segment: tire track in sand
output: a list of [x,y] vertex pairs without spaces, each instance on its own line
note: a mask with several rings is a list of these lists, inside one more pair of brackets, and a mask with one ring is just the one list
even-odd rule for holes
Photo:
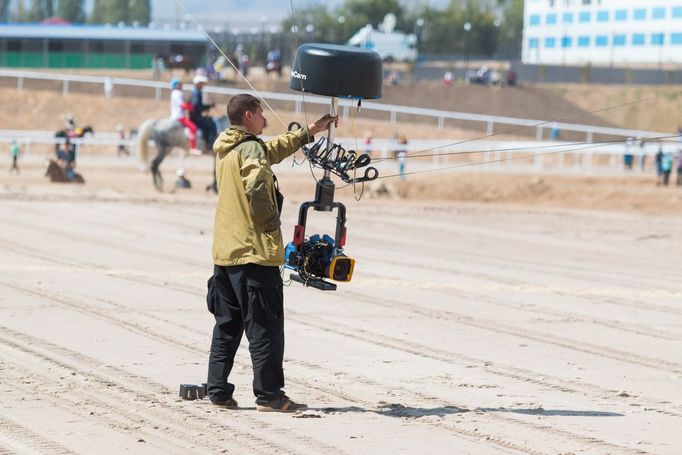
[[[166,342],[174,347],[181,347],[193,353],[204,353],[202,349],[194,344],[182,341],[177,336],[169,337],[153,332],[135,323],[112,317],[105,312],[88,308],[81,304],[77,304],[72,300],[68,302],[41,292],[1,283],[21,292],[39,297],[103,317],[107,320],[137,333],[155,338]],[[551,433],[555,436],[563,438],[567,441],[580,441],[591,446],[607,447],[611,449],[617,448],[619,452],[626,452],[632,450],[626,447],[612,445],[604,441],[578,434],[505,416],[499,414],[485,413],[485,418],[498,422],[500,421],[520,427],[525,431],[540,431],[544,433]],[[461,435],[472,437],[509,449],[527,453],[539,453],[533,449],[513,443],[493,434],[469,430],[448,422],[427,422],[431,426],[436,426]],[[318,384],[292,375],[288,375],[289,381],[309,389],[320,391],[356,404],[371,408],[376,406],[376,404],[352,394]],[[407,389],[400,389],[419,398],[443,403],[443,399],[415,393]],[[347,337],[349,332],[341,332],[330,328],[324,329]],[[145,314],[145,312],[138,310],[133,311],[139,314]],[[309,325],[302,321],[297,320],[297,322]],[[396,348],[387,344],[386,347]],[[357,337],[352,338],[361,339]]]
[[[84,305],[49,295],[40,291],[36,291],[12,284],[0,283],[0,285],[11,288],[21,293],[46,300],[96,316],[121,327],[134,332],[168,344],[175,348],[180,348],[195,354],[205,354],[204,350],[197,345],[181,340],[176,334],[172,337],[153,331],[138,324],[114,317],[104,311],[88,308]],[[417,423],[441,429],[446,429],[453,434],[473,440],[479,443],[492,444],[508,450],[517,451],[521,453],[533,453],[539,455],[543,453],[511,442],[492,434],[488,434],[478,431],[473,431],[450,424],[442,423],[437,425],[433,423],[416,421]],[[339,398],[348,402],[370,407],[375,407],[376,403],[370,403],[350,394],[328,387],[288,374],[287,377],[288,381],[310,390],[315,390]],[[339,448],[334,448],[329,453],[340,452]],[[254,424],[261,426],[262,422],[254,420]],[[241,366],[246,364],[236,361],[235,365]],[[316,441],[313,445],[319,449]],[[145,314],[138,309],[137,313]],[[59,350],[64,351],[64,347]]]
[[[19,245],[14,241],[8,240],[0,244],[0,249],[10,250],[18,254],[23,254],[53,263],[58,263],[76,267],[82,266],[83,262],[71,261],[63,257],[57,259],[50,257],[40,250],[23,245]],[[205,298],[204,294],[197,289],[170,283],[160,284],[141,277],[135,277],[115,274],[107,274],[113,278],[124,280],[175,291],[198,297]],[[542,381],[545,385],[556,390],[563,390],[568,389],[572,391],[583,390],[598,390],[602,395],[615,392],[595,385],[576,381],[566,380],[556,377],[552,377],[553,384]],[[510,366],[506,366],[504,371],[499,371],[495,374],[504,375],[526,382],[536,383],[538,377],[550,378],[545,374],[531,371]],[[649,398],[647,408],[659,413],[678,416],[682,415],[659,408],[659,404],[668,404]],[[111,270],[98,264],[84,263],[103,273],[106,273]],[[365,303],[375,304],[375,299],[364,298]],[[486,360],[478,359],[474,362],[485,364]],[[471,358],[465,362],[472,362]],[[307,322],[300,320],[301,324]],[[391,307],[394,302],[390,302]]]
[[0,416],[0,454],[5,453],[9,454],[21,452],[44,455],[69,455],[77,453],[59,443],[46,438],[36,433],[30,429],[4,416]]
[[[110,366],[91,358],[26,334],[2,327],[2,333],[12,335],[11,340],[0,334],[0,343],[31,357],[39,359],[42,365],[49,364],[52,371],[61,372],[60,380],[78,388],[78,397],[73,397],[69,394],[60,394],[61,399],[73,398],[74,406],[91,407],[97,417],[115,415],[114,422],[108,422],[113,428],[134,423],[134,430],[151,436],[149,441],[160,438],[173,440],[173,446],[195,449],[197,445],[214,452],[220,452],[228,447],[227,443],[239,446],[235,452],[264,454],[279,453],[289,454],[308,453],[344,453],[340,448],[330,446],[306,437],[297,437],[295,449],[275,441],[285,435],[291,437],[291,431],[280,429],[242,413],[230,412],[230,420],[224,419],[224,410],[211,408],[208,414],[206,408],[198,408],[176,398],[174,392],[161,385]],[[35,370],[24,367],[36,362],[14,363],[13,370],[23,369],[33,378],[42,377],[44,385],[55,382],[55,378],[46,376]],[[224,446],[213,443],[219,433],[214,430],[221,430],[226,437]],[[264,437],[253,432],[251,428],[260,428],[262,432],[273,436]],[[142,427],[162,430],[163,434],[159,435]],[[42,387],[49,391],[49,387],[39,384],[32,384],[33,389]],[[87,378],[87,391],[82,388],[82,378]]]

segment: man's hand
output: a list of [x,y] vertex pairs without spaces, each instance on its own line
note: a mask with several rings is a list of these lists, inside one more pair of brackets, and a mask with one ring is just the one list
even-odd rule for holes
[[329,127],[333,122],[334,126],[338,126],[338,116],[332,116],[327,114],[308,126],[308,129],[311,136],[313,136],[320,132],[328,130]]

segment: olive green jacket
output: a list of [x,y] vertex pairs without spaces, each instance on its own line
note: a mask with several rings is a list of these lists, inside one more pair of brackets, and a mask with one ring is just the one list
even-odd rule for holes
[[252,263],[267,266],[278,266],[284,264],[284,249],[275,194],[273,173],[270,165],[278,163],[312,140],[306,128],[293,132],[288,132],[266,142],[245,130],[240,126],[233,126],[220,134],[213,147],[216,154],[216,175],[218,190],[218,201],[215,215],[214,234],[212,252],[214,264],[224,266],[231,266]]

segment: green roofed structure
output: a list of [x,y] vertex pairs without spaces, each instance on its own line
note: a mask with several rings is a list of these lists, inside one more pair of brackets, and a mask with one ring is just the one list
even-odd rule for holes
[[160,57],[167,61],[180,61],[189,67],[200,67],[206,65],[209,41],[204,33],[198,30],[184,30],[159,28],[76,25],[0,24],[0,67],[39,68],[95,68],[118,69],[144,69],[151,68],[153,59]]

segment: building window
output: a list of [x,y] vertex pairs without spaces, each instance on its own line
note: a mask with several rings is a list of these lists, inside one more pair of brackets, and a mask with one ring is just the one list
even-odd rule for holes
[[647,10],[645,9],[635,9],[633,12],[633,16],[634,20],[646,20],[647,14]]
[[563,21],[563,23],[573,23],[573,13],[563,13],[562,19]]
[[581,36],[579,37],[578,38],[578,47],[589,47],[590,45],[590,37],[588,36]]
[[678,45],[682,45],[682,33],[672,33],[671,36],[670,43],[673,44]]
[[608,38],[609,37],[601,35],[603,36],[597,36],[595,39],[595,43],[597,47],[604,47],[608,46]]
[[597,21],[600,22],[608,22],[609,20],[609,11],[600,11],[598,12],[597,13]]
[[652,8],[652,18],[655,19],[662,20],[660,19],[665,19],[666,15],[666,9],[667,8],[663,7]]
[[675,18],[679,19],[682,18],[682,6],[678,7],[673,7],[672,10],[672,17]]
[[563,48],[570,48],[572,45],[572,38],[570,37],[564,36],[561,41],[562,47]]
[[626,21],[628,16],[627,11],[628,10],[616,10],[615,13],[615,20],[618,21]]
[[540,15],[531,15],[529,18],[529,25],[534,26],[539,25],[540,23]]
[[536,38],[533,38],[529,39],[529,48],[532,49],[537,49],[538,47],[539,40]]
[[632,45],[635,46],[641,46],[645,44],[645,35],[643,34],[633,34],[632,37]]
[[590,22],[591,20],[591,12],[580,12],[579,19],[579,20],[581,23]]
[[592,3],[591,0],[582,0],[582,5],[590,5]]
[[613,46],[625,46],[626,42],[626,35],[614,35],[613,40]]
[[659,46],[664,44],[664,34],[662,33],[656,33],[651,35],[651,41],[650,41],[652,45],[659,45]]
[[556,39],[552,37],[546,37],[544,41],[544,47],[547,48],[555,48],[556,46]]
[[546,19],[546,24],[549,25],[553,25],[557,23],[557,15],[555,14],[547,14]]

